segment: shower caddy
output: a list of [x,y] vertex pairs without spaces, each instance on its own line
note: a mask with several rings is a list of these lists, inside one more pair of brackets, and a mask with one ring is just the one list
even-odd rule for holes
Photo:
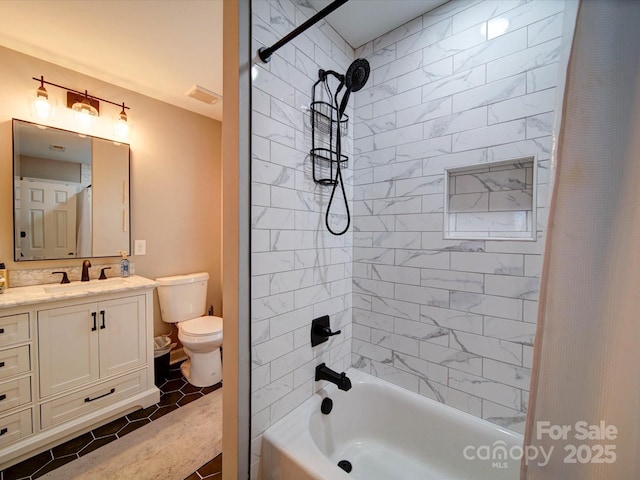
[[317,89],[325,87],[328,73],[323,70],[319,70],[319,80],[314,84],[312,94],[312,102],[310,106],[310,117],[312,136],[312,141],[310,153],[312,164],[313,179],[315,183],[326,186],[333,186],[337,181],[336,177],[338,162],[342,168],[348,166],[348,157],[342,154],[338,145],[338,136],[343,137],[348,135],[348,115],[344,114],[338,120],[339,112],[337,107],[325,101],[315,100],[319,97]]

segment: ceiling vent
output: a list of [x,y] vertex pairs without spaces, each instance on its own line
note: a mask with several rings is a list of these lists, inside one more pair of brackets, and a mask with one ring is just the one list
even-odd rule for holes
[[199,85],[195,85],[185,93],[186,95],[197,100],[207,104],[212,105],[220,100],[221,96]]

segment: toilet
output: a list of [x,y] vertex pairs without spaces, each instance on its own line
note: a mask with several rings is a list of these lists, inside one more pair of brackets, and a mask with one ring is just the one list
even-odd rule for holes
[[197,273],[157,278],[159,300],[162,320],[167,323],[176,323],[178,328],[178,338],[182,344],[185,352],[189,358],[181,366],[181,371],[189,383],[197,387],[205,387],[214,385],[222,381],[221,348],[223,337],[223,318],[205,315],[207,288],[209,276],[207,272]]

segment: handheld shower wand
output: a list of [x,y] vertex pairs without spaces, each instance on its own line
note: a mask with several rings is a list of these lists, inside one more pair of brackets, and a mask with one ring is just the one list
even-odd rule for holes
[[[334,95],[334,101],[337,114],[337,127],[336,144],[337,158],[341,159],[341,119],[347,106],[349,98],[351,93],[361,90],[367,82],[370,72],[370,66],[367,60],[359,58],[352,62],[344,76],[340,78],[340,83]],[[336,167],[336,176],[325,217],[325,223],[329,232],[337,236],[343,235],[348,230],[351,220],[347,197],[341,170],[340,161],[338,161]],[[340,231],[334,231],[329,224],[330,211],[338,185],[340,184],[345,205],[347,221],[345,228]],[[338,102],[338,95],[344,86],[346,86],[346,90],[340,102]]]

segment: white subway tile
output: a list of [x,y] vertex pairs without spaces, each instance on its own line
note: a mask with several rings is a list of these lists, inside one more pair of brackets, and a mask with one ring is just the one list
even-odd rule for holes
[[423,132],[422,125],[418,124],[415,124],[387,131],[373,135],[374,149],[381,149],[393,146],[395,146],[418,141],[423,139]]
[[[411,125],[422,122],[449,114],[452,110],[452,102],[451,97],[443,97],[422,104],[419,96],[417,100],[413,105],[408,108],[399,109],[397,113],[397,120],[398,126],[402,126]],[[410,92],[419,92],[419,89],[415,89]]]
[[489,124],[500,123],[516,119],[553,111],[556,98],[556,88],[550,88],[548,89],[532,93],[528,95],[522,95],[518,97],[489,105],[488,118]]
[[414,374],[420,377],[439,383],[443,384],[447,382],[448,372],[447,368],[437,364],[433,363],[408,355],[393,353],[393,365],[397,368]]
[[485,293],[495,295],[500,295],[513,298],[517,298],[531,300],[537,300],[539,293],[539,279],[534,277],[518,277],[498,275],[485,275]]
[[466,90],[458,93],[453,96],[453,112],[469,111],[470,109],[493,104],[524,95],[526,91],[526,74],[519,74],[511,77]]
[[469,49],[461,51],[453,56],[453,71],[458,72],[466,70],[527,48],[527,29],[523,28],[507,34],[506,34]]
[[372,239],[372,246],[376,247],[387,248],[417,249],[421,248],[421,234],[418,232],[385,232],[381,233],[374,233]]
[[452,369],[449,369],[449,386],[458,390],[492,401],[501,405],[509,407],[516,410],[520,410],[521,402],[520,389],[513,387],[478,376]]
[[487,0],[453,15],[453,32],[459,32],[465,30],[471,27],[503,13],[520,5],[526,2],[524,0]]
[[373,49],[374,51],[378,49],[383,48],[389,45],[397,43],[413,34],[422,31],[422,21],[421,17],[418,17],[373,40]]
[[509,429],[521,434],[524,434],[526,419],[526,412],[521,411],[501,405],[499,405],[488,400],[482,400],[482,418],[501,427]]
[[400,318],[411,319],[415,319],[419,317],[419,305],[403,301],[377,297],[372,297],[371,306],[373,312],[375,312]]
[[532,138],[543,137],[551,135],[552,133],[554,118],[554,113],[552,112],[542,114],[526,118],[526,135],[528,139]]
[[524,264],[523,255],[513,254],[470,252],[451,252],[451,269],[454,270],[503,275],[523,275],[524,271]]
[[435,306],[445,308],[449,307],[449,291],[439,288],[433,288],[424,286],[404,285],[397,283],[395,287],[395,299],[426,305]]
[[420,358],[427,360],[430,362],[439,364],[446,367],[478,375],[482,375],[482,357],[471,353],[426,342],[420,342]]
[[417,393],[419,390],[419,377],[415,374],[403,371],[390,365],[373,361],[371,364],[371,374],[381,379],[409,390]]
[[496,361],[488,358],[483,358],[483,376],[486,378],[501,382],[514,387],[529,390],[529,386],[531,374],[531,369],[522,367],[516,365],[512,365]]
[[451,29],[452,23],[451,18],[445,18],[440,21],[436,22],[421,30],[397,42],[397,51],[398,57],[403,56],[415,51],[421,51],[426,47],[434,44],[442,40],[451,34]]
[[533,46],[561,36],[563,31],[563,14],[559,13],[528,26],[528,46]]
[[460,291],[483,293],[484,278],[483,274],[434,269],[421,269],[420,273],[421,285],[430,287]]
[[453,64],[451,56],[431,63],[425,64],[421,54],[420,61],[420,67],[402,75],[397,77],[397,91],[399,93],[419,87],[450,76],[453,72]]
[[491,82],[543,66],[551,64],[558,61],[560,50],[561,39],[558,38],[510,55],[501,58],[487,64],[486,81]]
[[[402,110],[419,105],[422,101],[422,93],[421,88],[415,88],[415,89],[403,92],[381,100],[377,101],[373,103],[373,115],[378,116],[385,115],[392,112],[399,112]],[[402,126],[410,124],[406,120],[400,123]]]
[[531,93],[542,90],[548,89],[556,86],[558,81],[559,67],[557,62],[551,64],[536,68],[527,71],[527,93]]
[[357,308],[353,308],[353,323],[379,330],[383,330],[389,332],[394,332],[394,318],[391,316],[371,311],[364,310]]
[[452,291],[450,297],[450,309],[466,311],[478,314],[494,316],[518,320],[522,319],[522,300],[504,297],[472,293]]
[[483,330],[483,316],[471,313],[425,305],[421,305],[420,314],[420,320],[421,322],[449,329],[477,334],[482,334]]
[[418,231],[422,232],[437,231],[442,232],[443,226],[443,214],[437,213],[423,213],[421,214],[409,214],[397,215],[395,216],[396,224],[396,231]]
[[536,329],[535,325],[530,323],[522,322],[493,317],[484,317],[484,335],[490,337],[500,339],[527,346],[532,346],[534,340]]
[[449,252],[430,250],[410,250],[398,249],[395,253],[395,264],[401,266],[406,266],[424,268],[447,269],[449,268],[450,258]]
[[456,152],[459,151],[475,149],[483,147],[497,145],[524,140],[525,138],[525,125],[524,120],[517,120],[500,124],[454,134],[452,138],[452,151]]
[[450,239],[443,239],[442,232],[422,232],[422,248],[429,250],[443,250],[450,251],[481,252],[485,250],[485,242],[481,240],[474,240],[458,239],[454,240]]
[[485,84],[485,66],[483,65],[466,71],[460,72],[440,80],[436,80],[422,87],[422,102],[424,103],[432,101],[436,99],[448,96]]

